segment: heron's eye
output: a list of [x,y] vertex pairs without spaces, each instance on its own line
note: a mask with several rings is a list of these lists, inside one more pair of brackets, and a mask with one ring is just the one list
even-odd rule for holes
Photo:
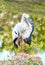
[[16,31],[15,33],[17,34]]
[[26,18],[24,17],[25,22],[26,20]]

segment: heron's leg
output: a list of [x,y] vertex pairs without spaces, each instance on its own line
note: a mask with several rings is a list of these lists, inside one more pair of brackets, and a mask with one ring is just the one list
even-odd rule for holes
[[17,49],[18,47],[18,45],[16,43],[17,38],[15,39],[14,39],[13,43],[14,41],[14,45]]
[[23,50],[21,51],[24,52],[23,45],[23,40],[21,36],[20,38],[20,45],[19,49]]

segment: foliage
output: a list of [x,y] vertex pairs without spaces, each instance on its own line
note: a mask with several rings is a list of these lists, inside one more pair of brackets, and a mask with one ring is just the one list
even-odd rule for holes
[[[30,53],[32,52],[30,51],[34,51],[31,53],[34,53],[38,51],[39,49],[36,50],[36,48],[40,48],[42,51],[42,49],[45,50],[45,17],[38,17],[40,16],[34,17],[30,16],[31,19],[33,20],[35,27],[32,37],[32,41],[30,46],[29,47],[26,43],[22,44],[24,45],[22,46],[24,51]],[[8,13],[5,15],[4,14],[5,18],[3,17],[4,18],[0,19],[1,27],[0,25],[1,30],[0,28],[1,32],[3,29],[4,33],[3,31],[0,35],[3,39],[2,49],[1,47],[0,49],[6,50],[4,49],[8,49],[15,50],[15,48],[12,41],[12,27],[17,23],[15,22],[19,19],[14,19],[13,20],[12,14]],[[14,24],[12,25],[10,24],[12,20],[14,21]],[[17,49],[21,51],[23,50],[19,49]],[[4,24],[4,22],[5,22],[5,23]]]
[[[8,1],[5,1],[3,2],[3,0],[0,0],[0,3],[2,3],[0,4],[0,14],[3,14],[0,16],[0,23],[1,25],[0,25],[0,37],[2,37],[3,43],[2,43],[2,47],[0,48],[0,52],[1,50],[6,50],[7,49],[7,50],[14,50],[17,53],[17,52],[25,51],[26,53],[31,53],[32,54],[33,53],[33,54],[36,53],[37,51],[40,51],[40,50],[45,50],[45,6],[39,4],[36,4],[36,3],[29,3],[27,2],[25,3],[25,2],[24,3],[17,2],[15,3],[15,2],[8,2]],[[17,21],[19,21],[20,17],[19,18],[13,18],[14,15],[19,14],[19,15],[22,15],[23,12],[29,13],[30,14],[30,17],[33,21],[35,26],[34,32],[32,36],[32,42],[31,42],[31,45],[29,46],[25,43],[22,45],[22,48],[20,47],[19,49],[17,49],[14,46],[13,42],[12,42],[12,28],[15,26],[16,23],[17,23]],[[38,11],[35,11],[36,8]],[[11,24],[13,22],[14,24]],[[23,5],[24,5],[24,8]],[[31,11],[30,8],[31,8]],[[40,12],[41,11],[41,13]],[[24,49],[22,50],[22,49]],[[41,49],[39,50],[39,49]],[[15,5],[16,5],[16,6]],[[28,9],[28,10],[27,9]],[[2,31],[2,32],[1,31]]]
[[27,65],[43,65],[41,63],[37,63],[32,61],[32,59],[29,59],[28,62],[23,62]]
[[[23,61],[22,63],[18,62],[17,65],[42,65],[42,63],[40,63],[32,62],[34,61],[30,59],[26,62]],[[16,61],[9,60],[7,61],[0,61],[0,64],[3,65],[3,64],[10,65],[16,65],[15,62]]]

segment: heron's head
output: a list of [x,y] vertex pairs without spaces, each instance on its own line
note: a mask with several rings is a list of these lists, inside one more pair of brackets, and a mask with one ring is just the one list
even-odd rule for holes
[[23,13],[21,19],[23,21],[28,21],[30,17],[29,14]]

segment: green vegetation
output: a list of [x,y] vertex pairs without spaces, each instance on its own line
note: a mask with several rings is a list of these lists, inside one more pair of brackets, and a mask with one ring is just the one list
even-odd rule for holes
[[[5,0],[0,0],[0,13],[3,13],[3,15],[2,18],[0,18],[0,23],[1,25],[0,25],[0,31],[4,31],[0,35],[3,38],[3,44],[2,44],[3,45],[2,48],[0,48],[0,50],[11,49],[11,50],[14,50],[15,48],[11,40],[12,40],[12,28],[16,24],[17,20],[19,20],[19,18],[18,19],[15,19],[13,18],[13,15],[18,14],[20,15],[21,14],[22,15],[23,12],[28,13],[30,14],[30,18],[33,20],[35,27],[34,33],[32,37],[32,45],[30,47],[27,45],[27,48],[26,45],[24,45],[25,46],[25,49],[24,50],[27,52],[28,51],[29,53],[31,53],[31,51],[33,51],[33,53],[38,50],[35,50],[36,47],[41,49],[41,50],[45,50],[45,5],[40,4],[36,3],[35,2],[33,3],[33,2],[27,2],[27,1],[24,1],[24,2],[19,2],[18,0],[17,2],[12,2],[7,0],[6,2]],[[11,21],[14,21],[14,25],[12,25],[10,24]],[[33,48],[32,47],[33,46]],[[16,49],[17,50],[17,49]],[[34,50],[33,49],[34,49]]]
[[45,15],[45,5],[42,5],[34,2],[22,1],[11,1],[13,2],[6,0],[7,1],[3,0],[0,0],[0,11],[7,11],[11,13],[21,13],[26,12],[32,14],[33,12],[34,16],[36,13],[36,15],[40,14]]
[[29,65],[43,65],[41,63],[39,64],[35,62],[34,63],[31,59],[27,62],[24,62],[24,64]]
[[[19,60],[17,63],[17,65],[21,65],[21,64],[24,65],[42,65],[40,62],[40,64],[35,62],[34,63],[32,59],[29,59],[27,62],[23,61],[22,60],[22,64]],[[16,65],[15,63],[17,62],[13,61],[9,60],[10,61],[6,61],[6,64],[5,61],[1,62],[0,60],[0,64],[3,65],[4,62],[4,64],[9,65]]]
[[[12,28],[16,23],[19,19],[20,17],[16,19],[13,18],[13,15],[17,14],[22,15],[23,12],[28,13],[30,14],[30,18],[33,20],[35,27],[34,33],[32,37],[32,42],[31,46],[25,45],[27,44],[23,45],[24,48],[22,49],[26,52],[31,53],[31,52],[34,53],[38,51],[34,49],[39,48],[42,50],[45,50],[45,5],[43,5],[33,2],[35,3],[29,2],[27,2],[23,1],[25,2],[20,1],[19,3],[19,1],[13,2],[6,0],[8,1],[0,0],[0,13],[3,13],[3,15],[0,19],[0,25],[1,23],[0,27],[0,31],[3,31],[0,35],[3,39],[3,44],[1,45],[3,45],[1,49],[0,47],[0,50],[5,50],[5,49],[9,50],[7,49],[15,50],[16,52],[17,48],[16,50],[15,48],[12,41],[11,42],[12,38]],[[12,25],[10,24],[12,20],[13,22],[14,20],[14,24]],[[22,51],[20,47],[18,51]],[[25,46],[26,47],[24,47],[24,46]],[[34,52],[32,52],[32,51],[33,51]]]

